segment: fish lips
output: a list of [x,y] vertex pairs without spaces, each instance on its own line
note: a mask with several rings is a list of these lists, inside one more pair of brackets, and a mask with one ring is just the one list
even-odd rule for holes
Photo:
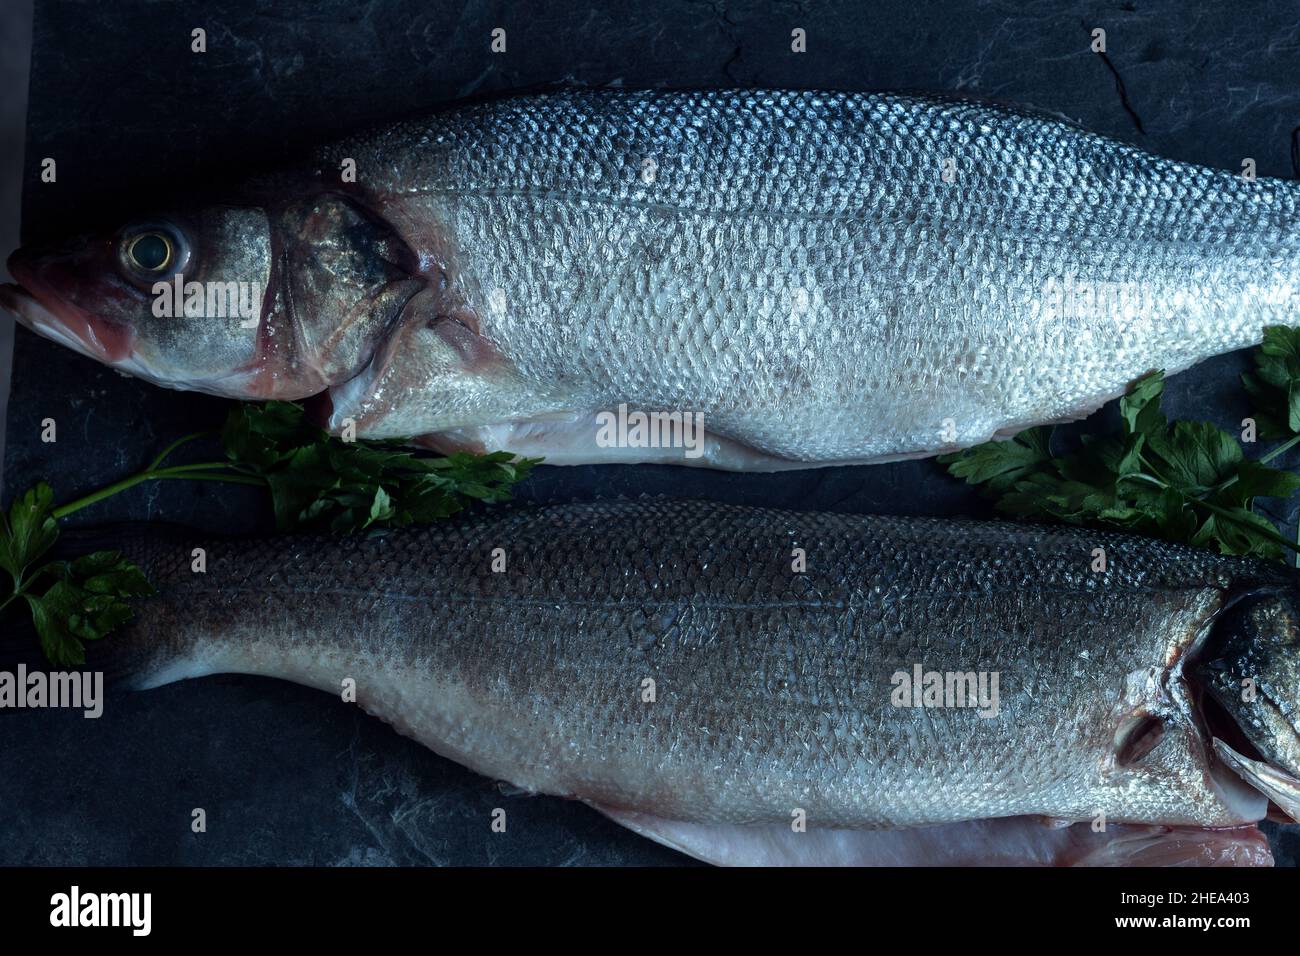
[[14,314],[18,321],[32,331],[88,357],[108,365],[118,365],[129,359],[133,352],[134,334],[130,329],[94,315],[60,295],[56,290],[41,279],[37,270],[22,249],[11,255],[7,263],[8,270],[19,282],[0,285],[0,307]]

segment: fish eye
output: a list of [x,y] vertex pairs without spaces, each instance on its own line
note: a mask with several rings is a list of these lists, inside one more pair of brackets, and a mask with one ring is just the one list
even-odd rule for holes
[[138,285],[144,286],[182,271],[188,260],[188,246],[179,230],[162,223],[146,223],[127,228],[121,235],[118,247],[121,270],[127,278]]
[[137,236],[131,240],[127,253],[133,265],[145,271],[158,272],[166,269],[173,256],[173,249],[170,240],[160,233],[151,232]]

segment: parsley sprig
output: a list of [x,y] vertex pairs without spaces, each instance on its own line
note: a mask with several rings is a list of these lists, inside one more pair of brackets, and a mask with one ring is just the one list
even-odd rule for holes
[[27,604],[45,656],[53,663],[64,666],[85,664],[84,642],[100,639],[132,615],[126,599],[152,594],[152,589],[141,570],[116,551],[97,551],[72,560],[42,560],[58,539],[59,529],[54,514],[52,489],[42,482],[14,501],[7,516],[0,512],[0,568],[7,572],[13,585],[0,602],[0,614],[21,599]]
[[60,666],[81,665],[85,660],[85,642],[101,639],[131,616],[128,599],[153,593],[142,571],[117,551],[99,551],[70,560],[43,560],[59,538],[58,520],[139,484],[155,480],[205,480],[267,487],[279,530],[315,529],[347,534],[377,527],[431,522],[453,515],[474,501],[497,502],[511,498],[511,487],[526,477],[541,459],[517,459],[505,452],[480,455],[456,453],[443,457],[421,456],[393,441],[343,441],[311,423],[300,406],[285,402],[236,405],[219,433],[225,459],[178,465],[165,464],[180,447],[211,434],[203,432],[183,436],[166,447],[141,471],[56,508],[52,488],[42,482],[14,500],[7,516],[0,512],[0,566],[11,580],[7,593],[0,576],[0,617],[21,601],[26,603],[46,658]]
[[241,404],[232,409],[219,433],[226,460],[167,466],[165,462],[179,447],[212,434],[202,431],[179,438],[160,453],[146,469],[53,510],[58,519],[143,482],[168,479],[223,481],[266,487],[269,491],[279,531],[313,529],[346,534],[374,527],[426,523],[453,515],[475,500],[490,503],[510,499],[512,486],[526,477],[541,459],[517,459],[506,451],[480,455],[459,452],[438,458],[416,454],[399,441],[343,441],[310,422],[299,404],[275,401],[262,404]]
[[1165,384],[1161,372],[1151,373],[1135,382],[1120,402],[1121,429],[1118,434],[1081,436],[1079,449],[1059,455],[1053,452],[1053,428],[1034,427],[1007,441],[990,442],[938,459],[955,476],[982,487],[1002,512],[1022,517],[1081,525],[1105,525],[1234,554],[1278,560],[1300,550],[1256,504],[1260,498],[1289,499],[1300,487],[1300,476],[1268,465],[1300,442],[1300,330],[1276,326],[1265,331],[1264,344],[1254,352],[1255,372],[1242,377],[1252,401],[1258,437],[1282,442],[1257,459],[1247,459],[1237,438],[1208,422],[1168,421],[1159,401]]
[[513,485],[526,478],[540,459],[517,459],[506,451],[479,455],[461,452],[439,457],[417,455],[399,441],[345,441],[310,423],[299,405],[273,401],[264,405],[240,405],[230,413],[220,436],[234,474],[264,480],[271,494],[278,529],[283,530],[312,528],[347,534],[376,526],[398,526],[435,521],[453,515],[475,501],[494,503],[510,499]]

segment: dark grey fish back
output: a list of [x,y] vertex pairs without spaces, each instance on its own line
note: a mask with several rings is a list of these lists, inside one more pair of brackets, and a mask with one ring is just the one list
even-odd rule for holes
[[[338,587],[449,600],[514,595],[564,600],[621,599],[707,600],[713,595],[839,603],[892,593],[918,597],[996,592],[1077,591],[1094,595],[1288,581],[1285,569],[1140,537],[1092,530],[993,522],[795,512],[687,500],[647,499],[505,509],[424,528],[409,528],[359,536],[281,536],[251,541],[192,538],[207,550],[208,574],[191,575],[186,552],[169,542],[167,555],[156,554],[147,561],[161,577],[197,588],[239,586],[328,591]],[[492,550],[503,550],[507,573],[492,571]],[[806,572],[793,571],[794,548],[805,552]],[[1104,548],[1106,571],[1093,571],[1095,548]]]
[[[1203,242],[1233,234],[1246,221],[1285,229],[1297,226],[1296,192],[1284,182],[1248,182],[1232,173],[1170,161],[1033,111],[965,99],[915,95],[802,91],[647,91],[579,90],[487,102],[388,129],[363,142],[381,155],[418,158],[420,168],[439,170],[430,180],[402,191],[543,193],[629,203],[649,202],[713,213],[762,211],[803,216],[859,216],[935,224],[946,222],[1009,227],[1013,232]],[[959,184],[947,191],[934,188],[945,158],[954,162]]]

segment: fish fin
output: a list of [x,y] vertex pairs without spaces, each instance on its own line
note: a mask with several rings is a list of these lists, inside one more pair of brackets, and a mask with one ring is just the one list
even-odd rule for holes
[[[1222,829],[1125,825],[1110,825],[1107,832],[1118,831],[1113,839],[1101,840],[1087,853],[1070,861],[1070,866],[1113,867],[1270,867],[1274,862],[1266,836],[1254,825]],[[1076,828],[1089,828],[1087,824],[1077,824]]]
[[350,418],[358,438],[402,438],[434,432],[465,419],[488,421],[555,412],[555,402],[532,389],[486,337],[479,334],[476,315],[462,309],[449,307],[428,289],[410,298],[386,340],[358,375],[330,388],[316,403],[324,407],[315,412],[328,430],[338,435]]
[[1294,822],[1300,823],[1300,780],[1286,772],[1270,764],[1245,757],[1215,736],[1212,742],[1217,755],[1226,765],[1251,785],[1266,796]]
[[510,797],[530,797],[538,795],[538,790],[530,788],[518,786],[507,781],[503,780],[498,780],[495,785],[497,789],[503,796]]
[[751,826],[681,822],[597,805],[599,811],[634,832],[707,863],[735,866],[1104,866],[1134,865],[1163,866],[1272,866],[1267,840],[1255,826],[1216,830],[1200,828],[1115,824],[1098,833],[1087,822],[1064,826],[1046,823],[1039,817],[1007,817],[901,829],[847,829],[813,828],[797,833],[785,824]]
[[563,465],[590,464],[675,464],[744,472],[771,472],[812,467],[812,463],[793,461],[764,453],[734,440],[706,431],[697,419],[691,419],[690,432],[674,426],[673,441],[662,447],[642,447],[625,444],[602,445],[597,441],[602,429],[597,412],[552,412],[489,425],[452,429],[419,436],[413,442],[445,454],[455,451],[487,452],[502,450],[523,457],[543,457],[548,464]]

